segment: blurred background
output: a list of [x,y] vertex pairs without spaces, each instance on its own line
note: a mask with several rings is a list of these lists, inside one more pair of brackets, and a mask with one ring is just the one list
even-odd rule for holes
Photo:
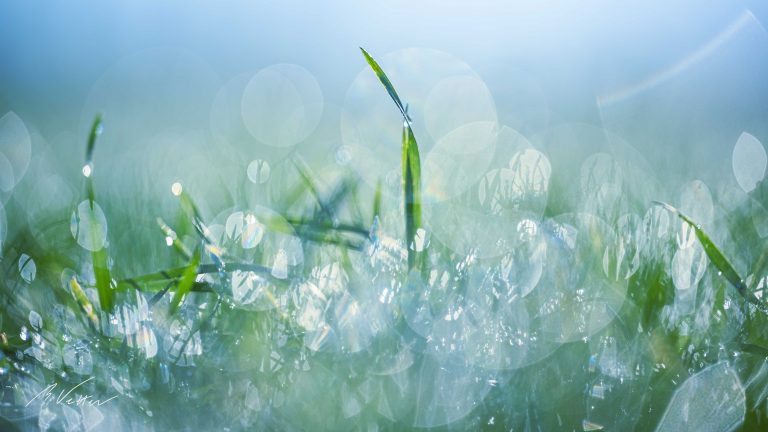
[[211,109],[219,88],[240,74],[252,75],[270,64],[291,63],[304,67],[319,82],[324,103],[343,107],[348,89],[365,64],[356,47],[363,46],[376,56],[411,47],[441,50],[468,64],[483,79],[494,98],[500,122],[528,136],[563,122],[586,122],[617,132],[656,163],[683,164],[702,176],[729,153],[740,132],[748,130],[763,142],[766,132],[763,120],[768,109],[766,70],[768,66],[768,36],[762,23],[768,18],[768,4],[759,0],[656,2],[637,4],[607,1],[393,1],[383,2],[229,1],[225,2],[132,0],[101,4],[83,1],[58,2],[42,6],[36,3],[4,1],[0,7],[0,113],[13,110],[57,152],[64,156],[81,147],[87,126],[95,111],[105,112],[106,125],[130,122],[143,129],[149,127],[143,116],[155,116],[164,129],[191,126],[209,133]]
[[290,1],[279,2],[123,1],[105,4],[77,1],[45,5],[4,1],[0,7],[0,125],[6,138],[0,144],[0,196],[10,228],[29,225],[39,238],[48,238],[37,217],[42,213],[68,215],[80,194],[87,132],[96,113],[103,114],[104,126],[96,154],[96,189],[108,220],[145,234],[114,232],[112,243],[120,250],[163,248],[154,238],[155,217],[175,214],[176,202],[168,191],[177,182],[195,197],[209,221],[234,203],[287,210],[278,204],[298,178],[290,158],[298,157],[327,192],[352,170],[364,182],[358,199],[368,202],[378,181],[383,181],[385,198],[399,200],[399,120],[397,111],[367,68],[358,47],[364,47],[382,64],[410,108],[425,167],[425,205],[438,204],[473,187],[490,168],[501,168],[516,150],[531,146],[545,153],[551,166],[550,215],[575,207],[580,191],[576,178],[611,165],[610,157],[589,168],[588,157],[606,151],[623,167],[624,189],[638,191],[636,204],[643,208],[654,199],[682,205],[678,198],[694,179],[702,181],[701,200],[683,209],[696,216],[698,206],[735,208],[764,176],[768,121],[768,33],[762,23],[768,19],[768,5],[761,1],[653,2],[631,5],[607,1],[436,1],[369,3],[332,1],[319,3]]
[[[680,430],[675,419],[689,416],[715,431],[745,421],[745,388],[749,403],[747,428],[764,422],[768,364],[744,348],[767,346],[764,321],[745,318],[741,302],[695,241],[691,228],[650,202],[666,200],[699,223],[761,298],[768,284],[764,243],[768,235],[768,157],[768,3],[762,0],[651,2],[583,1],[405,1],[369,2],[230,1],[0,2],[0,251],[7,266],[0,320],[8,352],[0,361],[30,360],[0,373],[17,384],[16,404],[0,405],[0,417],[33,430],[71,418],[22,404],[53,374],[72,370],[68,381],[92,374],[124,395],[100,427],[116,431],[121,421],[139,428],[187,423],[196,427],[237,427],[341,429],[356,426],[376,430],[385,418],[391,427],[511,428],[648,430],[670,402],[659,430]],[[93,333],[70,291],[79,279],[95,304],[93,251],[108,250],[115,280],[188,265],[191,261],[175,251],[171,225],[190,248],[206,247],[203,265],[219,263],[222,249],[246,263],[263,265],[276,284],[243,269],[196,277],[220,291],[189,293],[178,316],[168,312],[171,294],[121,292],[124,317],[102,314],[102,334]],[[411,246],[405,244],[400,177],[402,118],[361,55],[361,46],[377,59],[407,103],[421,154],[424,226]],[[213,241],[200,242],[178,203],[182,190],[194,198]],[[405,270],[405,255],[421,248],[430,251],[429,278]],[[85,164],[85,141],[96,113],[104,116],[93,164]],[[82,200],[86,177],[93,179],[97,203]],[[374,204],[377,185],[382,184],[381,208]],[[105,334],[113,346],[93,343]],[[25,364],[36,379],[23,377]],[[160,232],[157,217],[169,223]]]

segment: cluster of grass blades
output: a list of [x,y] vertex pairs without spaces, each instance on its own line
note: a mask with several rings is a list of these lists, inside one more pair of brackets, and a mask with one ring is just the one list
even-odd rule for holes
[[[379,65],[365,50],[361,48],[364,57],[391,97],[403,117],[402,152],[402,182],[405,228],[405,240],[409,269],[424,269],[424,253],[415,249],[414,244],[418,229],[422,227],[421,166],[418,146],[407,111],[407,107],[401,100],[391,82]],[[180,269],[173,269],[117,281],[115,288],[119,290],[132,287],[145,291],[156,292],[159,297],[172,289],[174,293],[171,302],[171,313],[176,312],[186,294],[192,290],[211,291],[205,283],[195,283],[198,276],[209,273],[215,269],[200,265],[201,253],[199,246],[192,253],[179,239],[179,235],[163,219],[158,219],[158,224],[176,251],[188,260],[188,265]],[[315,182],[301,160],[294,159],[294,164],[304,186],[315,198],[319,208],[309,218],[290,220],[303,237],[322,242],[327,242],[358,250],[362,249],[362,243],[343,240],[335,236],[323,236],[313,235],[318,231],[343,231],[367,237],[372,230],[355,225],[334,223],[333,209],[345,196],[349,188],[344,182],[328,199],[321,196]],[[207,237],[202,219],[192,199],[185,190],[178,194],[181,206],[201,240],[202,247],[217,260],[221,259],[211,248],[217,247]],[[112,288],[110,284],[109,268],[99,265],[96,281],[101,303],[105,311],[113,312]],[[87,147],[86,165],[92,174],[94,164],[92,158],[94,146],[102,120],[98,115],[93,124]],[[245,268],[269,276],[269,268],[233,262],[227,263],[222,262],[217,270],[233,270]],[[373,205],[373,216],[381,215],[381,184],[376,189]],[[85,178],[89,201],[94,202],[93,181],[90,174]],[[94,253],[94,263],[106,263],[107,251],[103,248]],[[155,291],[160,284],[163,288]]]
[[[242,319],[246,311],[233,302],[228,282],[235,272],[252,274],[267,282],[274,291],[287,292],[293,287],[291,279],[274,275],[274,268],[237,254],[242,249],[225,247],[217,242],[189,192],[180,188],[172,193],[178,198],[179,220],[157,218],[158,230],[174,255],[175,265],[159,271],[125,277],[119,256],[109,257],[107,245],[89,251],[93,278],[72,275],[65,283],[73,299],[64,299],[78,309],[89,324],[91,336],[122,361],[124,357],[160,376],[167,373],[158,362],[142,362],[132,356],[129,338],[107,337],[104,330],[107,321],[121,313],[120,307],[126,293],[147,295],[149,307],[162,307],[158,320],[182,324],[177,336],[182,342],[168,341],[171,364],[178,362],[188,346],[195,344],[193,336],[206,327],[221,326],[220,336],[225,342],[209,341],[206,347],[226,351],[241,343],[254,352],[270,354],[270,342],[295,354],[295,358],[267,361],[281,367],[291,361],[301,362],[305,340],[301,330],[281,308],[274,292],[265,294],[276,307],[268,312],[258,311],[253,319]],[[693,360],[693,355],[711,349],[709,338],[666,327],[661,314],[673,300],[674,288],[666,272],[667,262],[649,262],[629,279],[629,292],[620,311],[616,311],[615,324],[603,333],[630,341],[628,350],[637,353],[647,345],[654,361],[662,366],[651,381],[651,386],[665,392],[662,398],[639,396],[639,412],[660,412],[675,389],[671,384],[704,368],[704,363]],[[353,253],[364,254],[379,244],[378,227],[384,206],[381,182],[375,187],[372,203],[365,201],[371,217],[363,217],[361,212],[351,222],[340,221],[343,204],[355,195],[355,182],[344,180],[326,194],[303,160],[296,155],[290,160],[299,182],[284,198],[289,205],[300,204],[302,194],[309,195],[309,205],[298,215],[281,215],[283,222],[273,225],[267,220],[261,221],[271,230],[294,233],[308,250],[314,247],[330,249],[351,280],[359,277],[349,256]],[[439,245],[422,248],[416,246],[420,230],[429,229],[422,220],[422,175],[419,149],[408,109],[384,71],[371,55],[361,48],[363,56],[402,116],[401,154],[404,237],[396,243],[404,253],[403,267],[395,267],[399,280],[407,280],[411,274],[423,277],[441,265],[450,269],[466,265],[467,259]],[[712,280],[724,279],[751,306],[759,312],[752,322],[745,322],[740,338],[721,338],[726,349],[764,358],[768,355],[768,336],[764,330],[768,309],[723,253],[697,223],[669,204],[655,202],[693,230],[709,261],[719,272]],[[94,152],[102,121],[98,116],[94,121],[88,137],[84,170],[86,198],[92,212],[96,206]],[[590,363],[582,375],[596,374],[587,344],[587,340],[563,343],[561,352],[587,354]],[[539,382],[552,377],[541,378],[530,372],[537,366],[527,366],[515,379],[517,384],[541,391]],[[427,344],[397,316],[397,338],[410,336],[409,347]],[[4,337],[0,342],[7,359],[18,355],[28,341],[10,340]],[[504,413],[513,396],[494,388],[496,410]],[[60,274],[63,267],[75,267],[64,258],[56,257],[39,263],[56,264],[54,272]],[[768,259],[764,250],[754,265],[758,270],[764,268]],[[599,430],[603,426],[584,420],[582,430]],[[414,354],[412,358],[405,358],[404,363],[422,361],[428,354]],[[602,382],[596,390],[589,386],[590,397],[595,392],[603,404]],[[247,375],[245,371],[225,371],[240,380]],[[96,238],[95,218],[90,218],[88,230]],[[761,414],[754,410],[749,425],[759,423]],[[765,401],[765,393],[749,400],[754,405]],[[605,240],[597,230],[592,236],[602,247]],[[204,364],[224,374],[226,365]],[[336,359],[326,352],[317,356],[331,363]],[[98,292],[98,304],[88,296],[88,289]],[[405,283],[402,289],[415,290],[423,285]],[[654,427],[654,418],[637,424],[647,427]],[[31,241],[15,249],[34,250]],[[719,298],[711,308],[721,312],[722,302]],[[323,277],[330,279],[335,276],[332,266]],[[456,291],[466,288],[467,280],[461,280]],[[682,361],[674,361],[678,353],[688,356]],[[439,297],[445,292],[431,292],[428,296]],[[341,305],[348,307],[353,293]],[[589,258],[602,264],[602,256]],[[558,358],[546,365],[554,369]],[[368,281],[361,287],[368,290],[372,282]],[[557,387],[543,390],[557,393]],[[460,280],[455,271],[450,277]],[[509,307],[499,302],[498,309]],[[186,370],[178,376],[189,376]]]

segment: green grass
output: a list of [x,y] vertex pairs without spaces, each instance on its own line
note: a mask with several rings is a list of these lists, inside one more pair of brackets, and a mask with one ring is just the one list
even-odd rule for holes
[[[411,126],[411,120],[408,115],[406,106],[404,106],[393,85],[385,73],[378,64],[365,50],[360,48],[367,62],[375,73],[399,110],[403,117],[402,158],[402,175],[405,229],[405,243],[408,250],[408,265],[412,270],[417,264],[417,257],[418,253],[412,245],[415,241],[416,233],[421,226],[421,209],[422,205],[421,192],[421,165],[418,145]],[[379,194],[373,203],[375,213],[381,204],[376,204],[381,199]]]
[[[260,216],[265,236],[279,239],[248,248],[228,234],[216,239],[214,226],[225,222],[202,212],[205,197],[184,190],[177,195],[175,215],[154,215],[156,197],[137,196],[132,204],[158,223],[151,233],[151,244],[169,245],[156,255],[141,249],[118,255],[112,244],[85,254],[66,232],[67,215],[54,215],[65,234],[59,249],[45,248],[29,229],[20,229],[9,238],[3,256],[1,334],[0,380],[19,389],[35,383],[74,382],[81,378],[68,364],[46,364],[27,351],[40,345],[22,332],[34,332],[58,356],[76,341],[85,343],[93,357],[94,383],[86,390],[111,395],[117,382],[124,391],[114,402],[123,416],[135,419],[137,429],[177,430],[191,428],[351,430],[376,425],[385,430],[408,430],[417,422],[434,422],[436,430],[584,430],[599,424],[607,430],[654,430],[676,390],[691,376],[713,364],[727,360],[744,387],[747,410],[742,430],[762,430],[767,423],[768,367],[768,311],[760,284],[768,265],[768,249],[744,220],[752,220],[749,206],[728,210],[729,217],[716,220],[717,229],[732,234],[718,246],[696,222],[669,204],[628,202],[626,212],[642,215],[658,204],[675,217],[666,231],[651,219],[649,236],[632,235],[628,248],[639,252],[638,268],[625,280],[612,280],[603,273],[604,251],[620,230],[618,213],[606,212],[605,219],[585,226],[578,239],[569,237],[566,224],[556,224],[560,212],[571,216],[580,211],[557,201],[564,191],[552,190],[543,217],[505,213],[491,220],[515,226],[525,217],[537,222],[538,233],[504,232],[543,238],[549,255],[542,270],[547,275],[531,293],[514,298],[516,283],[535,268],[522,239],[505,239],[515,246],[502,257],[484,257],[456,252],[435,237],[422,251],[413,246],[418,229],[431,230],[423,218],[421,155],[407,107],[382,68],[364,49],[362,54],[402,116],[402,207],[393,218],[387,213],[398,205],[386,199],[381,181],[367,193],[353,174],[325,189],[298,154],[287,159],[295,184],[273,202],[277,216]],[[676,248],[675,230],[684,224],[692,228],[710,264],[693,290],[676,289],[670,268]],[[520,367],[499,370],[478,366],[490,356],[497,334],[503,343],[524,340],[534,360]],[[147,357],[137,333],[108,333],[105,329],[144,307],[153,318],[140,322],[156,335],[159,354]],[[86,145],[85,194],[92,209],[98,201],[93,184],[104,177],[93,161],[101,119],[95,118]],[[577,340],[559,341],[555,334],[575,334],[579,318],[596,327],[608,298],[625,296],[607,324]],[[286,279],[274,269],[280,251],[293,258],[287,238],[298,239],[302,262],[289,267]],[[464,408],[459,402],[484,382],[493,382],[464,415],[447,424],[437,422]],[[20,280],[18,260],[24,252],[33,258],[39,272],[33,284]],[[236,275],[259,289],[257,299],[247,303],[232,290]],[[339,344],[318,352],[309,348],[313,339],[328,333]],[[130,214],[122,200],[102,203],[109,214]],[[304,322],[314,315],[328,319],[330,329],[313,329]],[[29,311],[44,315],[44,329],[30,329]],[[238,208],[237,191],[225,191],[226,211]],[[110,226],[110,234],[137,228],[127,220]],[[466,357],[451,351],[451,344],[480,356]],[[603,296],[591,297],[589,290],[605,282]],[[456,201],[475,204],[478,198],[468,192]],[[395,364],[404,369],[390,374],[381,372]],[[741,276],[733,263],[752,270]],[[424,414],[418,408],[437,406]]]
[[[100,248],[92,252],[93,265],[96,282],[96,286],[98,290],[100,304],[105,311],[110,312],[114,311],[114,304],[111,283],[111,277],[108,262],[107,252],[105,248]],[[94,211],[95,195],[93,183],[93,179],[95,167],[93,156],[96,142],[101,126],[101,116],[97,115],[91,126],[86,149],[85,165],[91,169],[85,180],[87,197],[89,201],[91,211]],[[99,229],[95,224],[95,218],[89,218],[89,228],[92,238],[96,236],[95,232]]]

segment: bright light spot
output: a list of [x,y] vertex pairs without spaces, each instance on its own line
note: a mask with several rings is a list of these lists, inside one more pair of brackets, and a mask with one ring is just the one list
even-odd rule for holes
[[417,228],[414,238],[414,249],[419,252],[423,251],[428,244],[427,233],[423,228]]
[[181,184],[178,182],[172,183],[171,190],[174,196],[180,196],[182,192],[183,189]]
[[92,169],[89,163],[82,167],[82,172],[85,177],[90,177],[91,173],[92,173]]
[[173,243],[173,238],[169,236],[166,236],[165,239],[166,245],[170,247]]

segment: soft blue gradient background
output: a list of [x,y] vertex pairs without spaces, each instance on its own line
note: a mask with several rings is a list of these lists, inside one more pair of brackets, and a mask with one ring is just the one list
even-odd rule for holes
[[[765,120],[768,109],[768,35],[760,23],[768,21],[768,4],[762,1],[676,2],[556,1],[434,1],[341,2],[257,1],[222,2],[144,0],[109,2],[3,2],[0,8],[0,111],[13,110],[49,140],[64,130],[83,136],[83,120],[93,114],[82,112],[91,87],[112,64],[129,54],[152,47],[169,46],[189,50],[207,63],[223,83],[242,72],[250,73],[272,63],[298,63],[312,72],[320,83],[327,103],[342,105],[349,84],[364,65],[356,47],[364,46],[375,55],[413,46],[444,50],[467,62],[482,76],[495,96],[500,120],[528,135],[562,122],[581,121],[605,127],[621,134],[652,159],[664,148],[658,163],[690,168],[695,176],[705,176],[712,162],[728,157],[738,135],[745,129],[768,143]],[[599,106],[596,98],[627,88],[664,72],[705,46],[746,13],[751,15],[746,24],[713,50],[652,87],[608,108]],[[547,116],[540,123],[528,121],[525,93],[529,81],[546,101]]]

